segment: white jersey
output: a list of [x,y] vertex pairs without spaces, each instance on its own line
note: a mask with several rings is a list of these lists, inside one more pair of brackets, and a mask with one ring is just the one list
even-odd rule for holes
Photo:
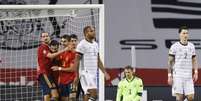
[[187,45],[183,45],[179,42],[175,42],[177,43],[174,43],[171,47],[169,51],[169,55],[171,55],[175,57],[175,63],[173,67],[173,77],[188,78],[192,78],[192,57],[196,55],[195,52],[195,48],[193,44],[189,42],[188,43]]
[[97,71],[98,65],[98,46],[97,42],[93,41],[92,43],[88,42],[86,39],[82,39],[84,40],[81,40],[79,44],[77,46],[76,50],[77,52],[82,54],[83,56],[80,63],[80,72],[85,71]]

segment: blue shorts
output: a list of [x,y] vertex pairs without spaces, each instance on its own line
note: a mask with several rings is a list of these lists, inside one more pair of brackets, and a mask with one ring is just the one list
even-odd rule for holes
[[59,84],[58,86],[60,94],[60,96],[65,96],[65,97],[70,95],[71,90],[72,86],[71,88],[71,83],[67,84]]
[[[48,80],[46,81],[43,74],[41,74],[40,76],[39,74],[38,82],[39,80],[40,89],[42,90],[42,94],[45,95],[51,94],[51,90],[54,89],[56,89],[56,85],[55,87],[56,84],[53,79],[53,77],[49,75],[48,78]],[[47,82],[50,82],[52,86],[52,88],[49,87]],[[54,85],[54,86],[53,87],[53,85]]]

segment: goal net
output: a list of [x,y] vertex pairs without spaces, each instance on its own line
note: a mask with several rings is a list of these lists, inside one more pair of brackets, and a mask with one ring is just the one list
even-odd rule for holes
[[[36,79],[37,75],[36,68],[37,70],[37,49],[39,45],[40,32],[49,32],[52,38],[57,40],[59,36],[66,34],[77,34],[79,39],[83,39],[83,28],[88,25],[91,25],[95,27],[97,38],[99,44],[101,57],[104,62],[104,55],[104,10],[103,5],[83,5],[2,5],[0,9],[0,101],[42,101],[42,94],[39,88],[38,83]],[[98,80],[99,78],[99,101],[104,101],[104,86],[102,73],[99,72],[99,76],[97,75]]]

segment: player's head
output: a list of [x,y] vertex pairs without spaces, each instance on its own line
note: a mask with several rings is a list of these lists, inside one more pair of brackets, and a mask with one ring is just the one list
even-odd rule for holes
[[49,44],[51,40],[50,39],[49,33],[45,32],[42,32],[40,38],[41,38],[40,41],[44,43]]
[[95,28],[91,26],[86,26],[83,30],[83,31],[85,38],[91,39],[95,39],[96,35],[95,30]]
[[178,32],[179,32],[180,41],[183,42],[187,42],[188,40],[189,35],[188,34],[188,27],[186,26],[182,26],[180,27]]
[[68,47],[68,46],[70,43],[70,36],[66,34],[67,35],[63,35],[60,40],[61,45],[65,46],[63,47]]
[[76,48],[78,43],[78,39],[77,35],[73,34],[70,35],[70,40],[72,44],[74,49]]
[[131,78],[133,77],[134,72],[133,71],[133,67],[132,67],[129,65],[124,68],[124,73],[125,77],[130,79]]
[[55,40],[52,40],[49,45],[50,46],[50,50],[54,53],[58,51],[59,46],[59,42]]

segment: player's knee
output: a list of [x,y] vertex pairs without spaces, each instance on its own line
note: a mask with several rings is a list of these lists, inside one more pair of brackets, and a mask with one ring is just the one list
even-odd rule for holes
[[176,101],[183,101],[183,97],[179,96],[177,96],[176,99]]
[[194,99],[194,97],[193,96],[189,96],[187,97],[188,101],[193,101]]
[[94,97],[90,96],[89,99],[89,101],[96,101],[97,97]]
[[52,89],[52,92],[51,90],[52,97],[56,98],[60,97],[59,96],[57,89]]
[[94,92],[90,92],[88,95],[87,93],[89,101],[96,101],[97,97],[97,94]]
[[50,99],[50,95],[48,94],[46,95],[44,95],[44,101],[49,101]]
[[96,99],[97,98],[97,94],[96,90],[92,90],[90,93],[90,97],[92,97]]
[[91,93],[89,97],[90,101],[96,101],[97,97],[97,94],[95,93],[92,94]]

